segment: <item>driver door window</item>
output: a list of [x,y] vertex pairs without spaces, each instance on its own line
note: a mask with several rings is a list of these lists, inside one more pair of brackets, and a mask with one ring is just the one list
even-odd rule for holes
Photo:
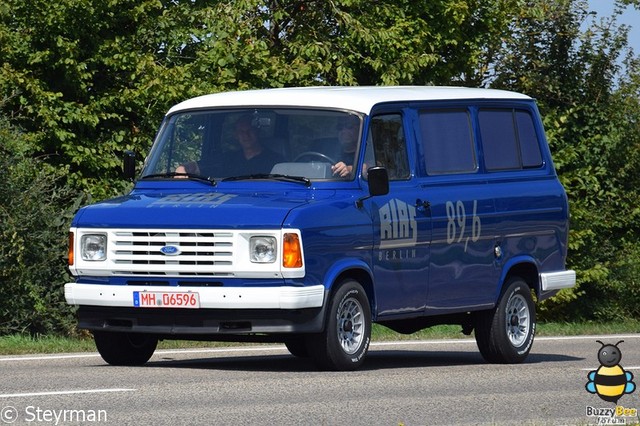
[[386,167],[390,180],[401,180],[408,179],[410,175],[405,136],[403,128],[402,117],[400,114],[386,114],[373,117],[370,126],[370,130],[367,141],[367,151],[365,154],[365,167],[381,166]]

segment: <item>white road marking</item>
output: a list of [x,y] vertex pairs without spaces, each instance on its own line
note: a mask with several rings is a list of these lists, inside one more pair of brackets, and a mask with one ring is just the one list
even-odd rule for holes
[[620,339],[631,338],[636,339],[640,338],[640,334],[617,334],[613,335],[587,335],[573,336],[541,337],[536,337],[534,341],[552,341],[559,340],[557,341],[568,340],[597,340]]
[[4,357],[0,357],[0,362],[9,361],[30,361],[37,360],[60,359],[65,359],[84,358],[97,357],[100,355],[97,353],[88,353],[86,354],[76,354],[54,355],[46,355],[26,356]]
[[99,393],[122,392],[131,392],[137,389],[123,388],[114,388],[112,389],[100,389],[80,390],[58,391],[42,392],[26,393],[4,394],[0,394],[0,398],[27,397],[41,396],[60,395],[80,394]]
[[[639,370],[640,368],[640,366],[622,366],[625,371],[630,370]],[[593,371],[597,370],[600,366],[600,365],[595,366],[597,367],[591,368],[582,368],[579,370],[586,371]]]

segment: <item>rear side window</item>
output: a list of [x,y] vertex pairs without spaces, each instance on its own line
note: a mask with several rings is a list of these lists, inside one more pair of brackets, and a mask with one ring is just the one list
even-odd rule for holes
[[475,172],[477,168],[471,123],[469,112],[465,109],[455,110],[425,110],[420,112],[420,126],[427,173],[432,175]]
[[522,164],[524,168],[532,168],[542,166],[542,156],[540,151],[540,147],[531,114],[525,111],[517,111],[515,112],[522,159]]
[[500,170],[515,170],[525,168],[534,168],[542,165],[542,158],[531,114],[527,111],[511,109],[481,109],[478,116],[485,163],[487,170],[495,171]]

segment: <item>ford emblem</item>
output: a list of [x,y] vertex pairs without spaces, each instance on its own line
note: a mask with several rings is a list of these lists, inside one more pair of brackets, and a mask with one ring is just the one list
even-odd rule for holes
[[160,249],[161,253],[168,256],[176,256],[180,254],[181,250],[176,246],[170,245],[166,245]]

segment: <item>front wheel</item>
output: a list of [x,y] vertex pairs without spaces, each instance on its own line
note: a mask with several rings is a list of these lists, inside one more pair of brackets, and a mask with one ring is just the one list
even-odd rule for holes
[[524,280],[518,277],[514,277],[507,281],[506,288],[501,297],[496,308],[478,314],[475,329],[475,336],[478,347],[483,357],[487,362],[498,363],[519,363],[524,361],[528,355],[533,343],[536,326],[536,319],[535,306],[532,299],[530,288]]
[[293,338],[285,341],[285,345],[288,350],[293,356],[301,358],[309,358],[309,353],[305,338]]
[[135,366],[142,365],[150,359],[157,347],[158,339],[144,334],[117,332],[94,331],[93,333],[96,346],[102,358],[109,364],[117,366]]
[[347,280],[342,283],[333,294],[328,306],[325,328],[321,334],[308,336],[308,345],[309,353],[320,368],[331,370],[354,370],[361,367],[369,347],[371,330],[371,313],[368,298],[363,288],[357,281]]

